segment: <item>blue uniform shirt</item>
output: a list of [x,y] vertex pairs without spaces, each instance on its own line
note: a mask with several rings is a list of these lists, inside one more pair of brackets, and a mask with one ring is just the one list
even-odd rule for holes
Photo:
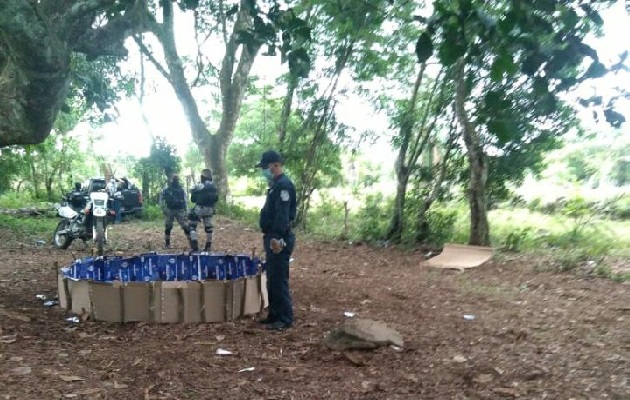
[[295,220],[296,214],[296,193],[294,184],[286,175],[282,174],[275,178],[272,186],[267,192],[266,202],[260,214],[260,228],[264,234],[270,235],[274,238],[281,238],[285,237],[290,233],[291,223]]

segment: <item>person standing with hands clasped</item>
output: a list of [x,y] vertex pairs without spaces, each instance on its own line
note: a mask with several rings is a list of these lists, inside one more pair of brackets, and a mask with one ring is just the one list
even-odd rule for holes
[[213,228],[212,219],[215,212],[215,206],[219,199],[218,188],[213,182],[211,169],[202,169],[200,182],[191,189],[191,201],[196,204],[189,216],[189,223],[190,239],[192,251],[198,251],[198,241],[197,224],[202,221],[206,235],[204,251],[208,252],[211,251],[213,232]]
[[268,316],[258,322],[266,325],[268,329],[280,331],[291,327],[294,321],[291,295],[289,289],[289,269],[290,257],[294,249],[296,240],[291,228],[296,215],[296,193],[294,184],[283,172],[283,161],[281,155],[275,151],[269,150],[262,154],[261,160],[257,167],[261,168],[263,176],[267,179],[269,186],[267,193],[265,204],[260,213],[260,225],[263,235],[263,243],[266,255],[267,290],[269,303]]

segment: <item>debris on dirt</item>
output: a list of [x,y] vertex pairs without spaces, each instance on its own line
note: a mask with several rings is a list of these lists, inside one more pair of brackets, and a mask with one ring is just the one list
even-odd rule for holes
[[221,341],[225,340],[226,336],[224,335],[217,335],[216,338],[217,341]]
[[464,319],[468,321],[472,321],[476,319],[475,315],[469,314],[465,314],[463,317]]
[[66,318],[66,321],[69,322],[74,323],[78,323],[80,322],[80,318],[78,316],[74,316],[72,317]]
[[246,367],[248,368],[244,368],[238,371],[239,373],[246,372],[250,372],[255,370],[255,367]]
[[328,347],[334,350],[363,349],[373,349],[385,345],[394,345],[403,348],[404,342],[401,335],[396,331],[392,329],[382,322],[366,319],[353,319],[346,322],[339,327],[334,329],[325,337],[324,342]]
[[6,344],[10,344],[16,342],[17,340],[17,336],[15,335],[6,335],[4,336],[0,336],[0,343]]
[[31,318],[28,316],[19,313],[8,311],[1,307],[0,308],[0,315],[4,316],[8,318],[18,320],[24,322],[31,322]]
[[38,299],[44,301],[47,299],[46,295],[42,294],[37,294],[36,297]]
[[516,389],[512,388],[496,388],[492,389],[492,391],[497,394],[505,396],[518,397],[520,396],[520,392]]
[[43,304],[44,306],[49,308],[59,304],[60,303],[56,300],[48,300],[50,301],[45,301]]
[[356,313],[348,311],[345,311],[344,314],[345,317],[352,318],[356,316]]
[[366,359],[360,355],[355,353],[349,352],[344,352],[343,354],[346,359],[356,366],[365,366],[366,364]]
[[473,382],[484,384],[489,382],[493,380],[493,375],[491,374],[479,374],[473,378]]
[[79,381],[83,381],[86,379],[77,376],[63,375],[59,375],[59,377],[62,381],[67,382],[74,382]]
[[461,355],[456,355],[455,357],[454,355],[453,361],[459,363],[463,363],[467,361],[466,357],[465,357]]
[[218,348],[215,354],[218,355],[233,355],[233,352],[220,348]]
[[22,367],[17,367],[10,370],[11,373],[15,375],[26,375],[30,374],[32,370],[30,366],[20,366]]

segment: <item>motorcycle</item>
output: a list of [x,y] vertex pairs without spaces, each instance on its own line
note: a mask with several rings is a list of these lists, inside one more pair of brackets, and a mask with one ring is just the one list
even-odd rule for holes
[[[115,216],[114,211],[108,209],[109,196],[107,192],[103,191],[89,193],[89,200],[85,209],[75,209],[68,202],[64,202],[57,210],[58,214],[62,219],[58,224],[53,235],[53,242],[54,246],[60,249],[67,249],[74,239],[80,239],[85,243],[89,238],[93,239],[97,246],[98,255],[102,256],[104,252],[104,246],[107,241],[107,218]],[[90,233],[88,229],[90,225],[92,228]]]

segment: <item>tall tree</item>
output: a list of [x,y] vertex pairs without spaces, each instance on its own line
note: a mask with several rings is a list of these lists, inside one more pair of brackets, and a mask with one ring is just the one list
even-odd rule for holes
[[[489,171],[488,155],[506,153],[545,138],[550,139],[565,132],[571,125],[564,119],[563,107],[557,96],[581,81],[603,75],[607,70],[599,61],[596,51],[584,43],[585,34],[596,30],[603,23],[593,3],[606,4],[611,1],[590,2],[549,0],[525,1],[508,0],[489,2],[466,0],[455,2],[436,0],[433,4],[434,12],[430,19],[418,18],[427,28],[417,41],[416,50],[419,61],[424,62],[430,58],[435,49],[440,62],[454,69],[455,97],[455,109],[467,155],[470,172],[467,192],[471,211],[471,228],[469,242],[476,245],[489,245],[489,226],[487,216],[487,183]],[[585,72],[581,67],[585,56],[592,60]]]
[[[176,46],[173,1],[161,1],[155,8],[161,10],[161,23],[151,12],[147,16],[149,28],[160,44],[166,64],[162,65],[151,50],[140,38],[135,38],[142,51],[152,62],[173,88],[181,104],[190,126],[193,138],[204,157],[206,166],[212,169],[215,180],[223,196],[229,192],[226,164],[227,149],[232,139],[248,84],[250,73],[255,60],[263,45],[269,45],[269,54],[274,55],[279,31],[284,31],[282,53],[290,61],[289,68],[295,69],[294,63],[308,62],[304,55],[291,48],[291,34],[308,35],[308,28],[290,12],[281,10],[276,1],[241,0],[233,4],[223,1],[204,0],[200,1],[182,1],[178,3],[181,11],[193,11],[195,19],[195,37],[218,35],[224,47],[224,53],[220,66],[215,66],[208,60],[197,59],[196,77],[190,79],[186,77],[184,64]],[[220,92],[221,114],[218,131],[210,133],[191,88],[215,80]],[[270,4],[266,12],[260,6]]]

